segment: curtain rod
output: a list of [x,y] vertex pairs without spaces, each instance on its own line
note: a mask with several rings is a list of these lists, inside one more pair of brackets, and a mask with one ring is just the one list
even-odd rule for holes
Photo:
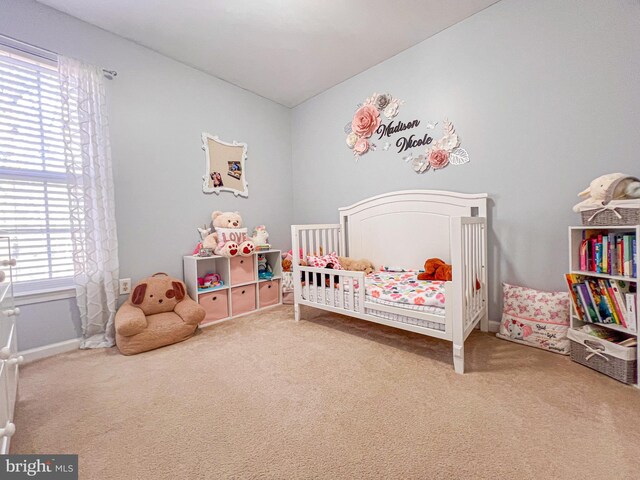
[[[27,43],[5,35],[0,34],[0,44],[27,54],[51,61],[56,62],[59,54],[55,52],[36,46]],[[116,70],[102,69],[102,70],[106,78],[111,79],[115,78],[118,74]]]

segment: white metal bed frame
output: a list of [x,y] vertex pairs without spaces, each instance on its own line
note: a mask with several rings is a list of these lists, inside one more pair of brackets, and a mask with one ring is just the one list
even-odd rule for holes
[[[453,342],[453,360],[456,373],[464,373],[464,341],[473,329],[479,324],[482,331],[488,331],[487,284],[486,210],[487,194],[465,194],[445,191],[409,190],[379,195],[340,209],[340,224],[292,225],[294,300],[295,320],[300,321],[300,305],[317,308],[446,340]],[[453,279],[445,284],[445,304],[444,315],[416,311],[366,301],[364,272],[359,272],[318,268],[300,265],[300,250],[304,259],[311,254],[337,252],[338,255],[370,259],[378,266],[382,265],[415,268],[421,267],[427,257],[438,257],[452,264]],[[401,322],[366,313],[366,308],[443,324],[444,330]],[[312,284],[311,275],[321,274],[322,281]],[[324,278],[328,278],[329,285],[325,286]]]

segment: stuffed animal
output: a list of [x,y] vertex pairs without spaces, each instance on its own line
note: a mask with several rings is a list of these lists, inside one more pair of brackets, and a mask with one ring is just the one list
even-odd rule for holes
[[245,256],[251,255],[255,249],[255,244],[247,236],[247,229],[242,227],[242,218],[238,212],[228,212],[214,211],[212,215],[213,226],[215,231],[207,236],[203,241],[202,248],[214,248],[215,254],[228,257],[232,257],[238,254]]
[[267,260],[266,256],[262,254],[258,254],[257,263],[258,261],[258,275],[259,279],[271,279],[273,276],[273,271]]
[[292,257],[291,253],[287,252],[287,253],[282,254],[282,270],[285,272],[291,272],[292,270]]
[[198,289],[205,289],[224,285],[220,275],[216,273],[209,273],[202,277],[198,277]]
[[[283,271],[288,271],[286,272],[292,271],[292,266],[293,256],[291,248],[288,252],[282,254],[282,265]],[[304,258],[303,260],[303,254],[302,249],[299,249],[300,266],[304,266],[308,264]],[[321,252],[323,251],[322,246],[319,251]]]
[[366,259],[355,259],[348,257],[338,257],[340,264],[344,270],[353,271],[362,271],[366,274],[373,273],[376,269],[373,263]]
[[605,205],[614,200],[640,198],[640,180],[635,177],[620,173],[613,173],[604,175],[593,180],[588,188],[579,193],[578,196],[585,199],[573,207],[574,212],[578,212],[584,207],[600,207]]
[[211,228],[207,228],[206,224],[202,227],[204,228],[200,228],[198,227],[197,229],[199,233],[201,241],[197,244],[193,251],[193,255],[199,255],[201,251],[203,248],[203,242],[207,236],[211,233]]
[[261,246],[269,246],[268,241],[269,235],[264,225],[260,225],[255,227],[253,231],[253,235],[251,239],[256,245]]
[[431,258],[426,261],[424,265],[424,272],[418,275],[418,280],[435,280],[448,281],[452,280],[452,266],[437,258]]

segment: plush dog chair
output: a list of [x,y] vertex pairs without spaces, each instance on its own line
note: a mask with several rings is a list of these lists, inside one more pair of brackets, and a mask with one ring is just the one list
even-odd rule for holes
[[136,285],[128,300],[117,311],[115,319],[116,343],[121,353],[125,355],[132,355],[186,340],[194,334],[200,321],[205,318],[205,310],[187,295],[184,283],[163,273],[157,273],[152,276],[143,280]]

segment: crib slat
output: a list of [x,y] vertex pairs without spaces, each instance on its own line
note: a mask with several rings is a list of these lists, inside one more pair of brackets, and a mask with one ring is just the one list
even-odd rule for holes
[[317,255],[317,245],[315,233],[313,230],[309,230],[309,238],[310,246],[309,255],[313,256]]
[[334,280],[334,276],[330,274],[329,283],[329,293],[328,291],[329,297],[330,305],[335,307],[335,301]]
[[475,311],[478,311],[481,307],[481,292],[475,290],[475,286],[476,280],[480,281],[481,273],[481,238],[482,225],[478,224],[475,225],[476,229],[476,278],[474,278],[474,290],[476,303],[475,307]]
[[468,260],[468,227],[465,223],[462,228],[462,233],[463,243],[462,247],[463,261],[463,290],[462,295],[463,309],[463,313],[465,320],[468,314],[468,290],[467,286],[468,282],[468,271],[469,267]]
[[469,276],[467,284],[468,300],[467,302],[468,304],[467,308],[468,312],[466,321],[467,325],[473,313],[474,307],[474,302],[472,285],[475,273],[475,261],[474,250],[475,248],[474,243],[475,239],[474,230],[474,224],[470,224],[468,229],[469,243],[468,250],[469,248]]
[[355,300],[354,292],[355,288],[354,286],[353,277],[348,277],[349,279],[349,305],[350,309],[355,311],[356,310],[355,303],[354,298]]
[[[307,255],[308,257],[307,240],[307,230],[303,230],[299,233],[301,233],[302,241],[302,259],[306,264]],[[293,252],[294,255],[299,255],[299,253],[297,252]]]
[[471,247],[472,257],[471,261],[472,269],[472,273],[470,281],[470,297],[471,303],[470,314],[471,318],[475,312],[477,307],[475,291],[474,292],[475,282],[477,275],[477,227],[476,223],[471,225],[472,242]]

